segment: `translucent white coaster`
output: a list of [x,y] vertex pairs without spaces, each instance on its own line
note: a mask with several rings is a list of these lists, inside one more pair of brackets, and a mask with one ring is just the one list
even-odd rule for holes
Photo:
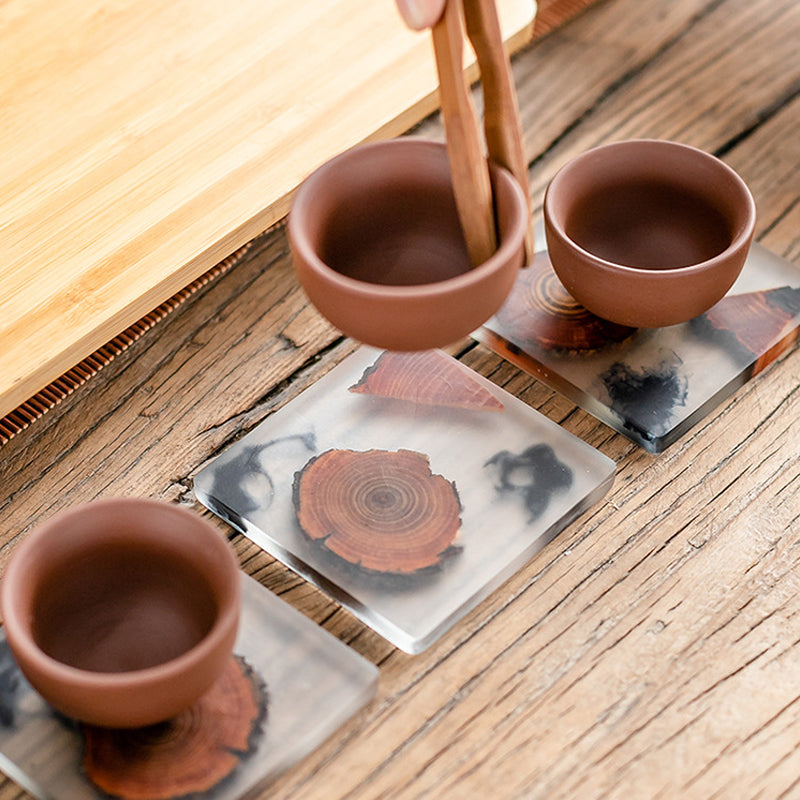
[[546,253],[539,253],[530,269],[521,270],[514,289],[501,311],[473,336],[517,366],[544,381],[608,425],[651,452],[659,453],[679,438],[731,394],[776,359],[797,341],[800,330],[800,269],[757,244],[753,245],[740,275],[728,294],[708,312],[686,323],[659,329],[626,329],[599,319],[582,308],[569,296],[553,272]]
[[220,702],[210,703],[208,714],[187,712],[176,721],[125,733],[86,729],[54,712],[27,683],[13,660],[4,636],[0,636],[0,768],[35,797],[68,800],[109,797],[103,788],[113,787],[112,796],[126,798],[144,791],[169,796],[237,798],[276,775],[311,752],[374,696],[378,675],[377,668],[252,579],[243,575],[243,603],[241,625],[235,648],[236,660],[253,685],[253,705],[243,732],[233,710],[238,708],[232,683],[225,684]]
[[413,654],[426,648],[536,553],[573,519],[603,496],[613,481],[615,463],[514,397],[440,351],[404,355],[362,348],[232,447],[196,477],[194,488],[199,499],[259,545],[328,593],[399,648]]

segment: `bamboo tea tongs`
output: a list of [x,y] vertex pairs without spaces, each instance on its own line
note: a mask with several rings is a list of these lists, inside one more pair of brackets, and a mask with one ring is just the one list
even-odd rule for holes
[[489,158],[512,173],[520,184],[528,202],[529,221],[525,244],[527,263],[533,258],[534,246],[527,168],[521,136],[518,106],[508,57],[505,50],[494,0],[446,0],[442,14],[437,20],[430,20],[440,88],[440,97],[457,208],[472,264],[481,264],[496,250],[497,242],[492,194],[487,161],[484,155],[476,113],[463,72],[463,39],[462,8],[468,37],[474,49],[481,75],[484,101],[484,131]]

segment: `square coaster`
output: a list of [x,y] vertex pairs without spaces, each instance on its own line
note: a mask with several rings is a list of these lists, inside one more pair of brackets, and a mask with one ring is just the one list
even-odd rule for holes
[[412,654],[425,649],[514,572],[572,520],[604,495],[613,481],[614,462],[443,352],[391,353],[363,347],[263,423],[197,475],[193,489],[202,502],[294,570],[321,588],[396,646]]
[[797,342],[800,325],[800,269],[757,244],[753,245],[740,275],[728,294],[706,313],[686,323],[659,329],[633,329],[600,320],[577,304],[558,281],[545,252],[538,253],[529,269],[521,270],[515,286],[501,311],[472,336],[501,356],[551,386],[602,421],[652,453],[659,453],[678,439],[720,403]]
[[[88,798],[162,796],[211,797],[224,800],[238,797],[264,783],[308,754],[372,699],[377,687],[377,668],[249,577],[243,575],[242,618],[229,672],[206,695],[206,711],[197,712],[200,702],[173,722],[127,732],[86,728],[54,711],[28,684],[14,661],[4,635],[0,635],[0,769],[38,799],[81,800]],[[238,708],[247,706],[243,714],[248,728],[240,731]],[[222,695],[219,704],[209,699],[217,688]]]

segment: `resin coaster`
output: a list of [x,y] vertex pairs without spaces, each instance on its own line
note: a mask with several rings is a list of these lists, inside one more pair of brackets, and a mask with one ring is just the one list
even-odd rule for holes
[[196,497],[255,542],[328,593],[396,646],[410,653],[422,651],[506,579],[566,525],[605,494],[613,481],[614,463],[543,416],[439,350],[402,354],[362,348],[233,446],[194,479]]
[[473,336],[501,356],[541,380],[650,452],[658,453],[674,442],[734,391],[766,367],[797,341],[800,327],[800,269],[757,244],[753,245],[739,278],[727,295],[706,313],[686,323],[659,329],[631,329],[601,320],[576,304],[557,279],[546,253],[538,253],[531,267],[521,271],[514,289],[501,311]]
[[226,674],[190,709],[169,722],[125,732],[81,726],[52,710],[28,684],[13,660],[4,636],[0,636],[0,768],[35,797],[65,800],[112,797],[145,800],[187,796],[220,800],[236,798],[269,779],[310,753],[372,698],[377,686],[378,669],[252,579],[243,575],[242,618],[234,654]]

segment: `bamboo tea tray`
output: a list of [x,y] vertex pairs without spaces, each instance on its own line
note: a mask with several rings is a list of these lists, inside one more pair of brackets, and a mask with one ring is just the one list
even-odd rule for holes
[[[437,86],[430,37],[406,30],[392,1],[324,0],[306,5],[283,0],[249,0],[231,5],[214,2],[102,0],[8,0],[0,11],[0,100],[3,110],[0,130],[0,418],[287,213],[294,188],[320,163],[360,141],[397,136],[437,107]],[[535,8],[534,0],[497,0],[507,46],[513,50],[529,41]]]

